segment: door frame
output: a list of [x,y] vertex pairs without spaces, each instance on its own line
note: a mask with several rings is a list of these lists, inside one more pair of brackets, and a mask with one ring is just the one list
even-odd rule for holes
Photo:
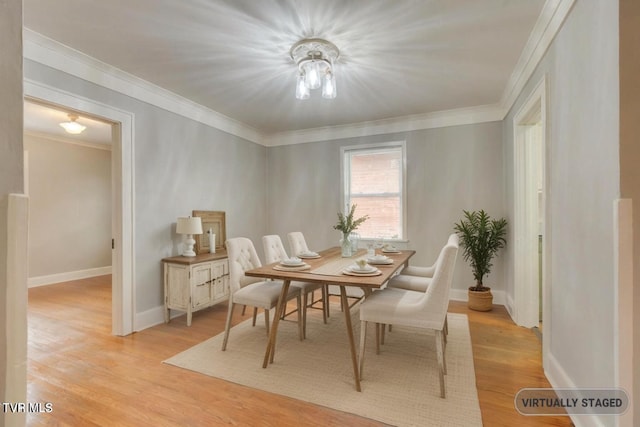
[[548,193],[548,174],[546,166],[546,156],[548,144],[547,123],[548,100],[546,75],[537,85],[528,98],[513,118],[514,144],[514,320],[519,326],[532,327],[539,325],[539,283],[534,279],[538,276],[538,238],[533,243],[532,234],[538,235],[538,210],[531,207],[537,205],[537,194],[531,194],[531,175],[527,172],[538,165],[532,149],[525,143],[527,123],[535,116],[539,115],[542,136],[541,140],[542,184],[542,199],[543,209],[542,214],[543,228],[542,251],[542,312],[543,360],[545,356],[544,349],[548,348],[549,339],[547,331],[551,328],[549,312],[550,304],[549,280],[550,266],[550,227],[547,203]]
[[24,79],[24,97],[57,106],[69,108],[103,118],[114,123],[112,134],[112,234],[114,241],[112,256],[112,334],[122,336],[130,334],[134,331],[135,319],[135,294],[134,290],[135,274],[134,203],[134,113],[121,110],[29,79]]

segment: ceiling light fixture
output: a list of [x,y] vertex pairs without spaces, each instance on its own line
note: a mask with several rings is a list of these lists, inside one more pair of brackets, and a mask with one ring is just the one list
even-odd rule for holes
[[339,56],[339,50],[334,44],[323,39],[315,38],[304,39],[296,43],[291,47],[290,52],[291,57],[298,66],[298,74],[296,88],[296,99],[308,99],[310,95],[310,90],[322,87],[322,97],[328,99],[332,99],[336,97],[336,82],[334,68],[335,61]]
[[63,122],[59,125],[64,128],[68,133],[73,134],[79,134],[85,130],[87,126],[80,125],[82,124],[76,122],[78,116],[74,114],[68,114],[69,120],[68,122]]

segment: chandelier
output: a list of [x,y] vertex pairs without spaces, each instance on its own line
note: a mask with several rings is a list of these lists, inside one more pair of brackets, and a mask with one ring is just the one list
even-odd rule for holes
[[63,122],[59,125],[64,128],[68,133],[75,134],[79,134],[84,131],[86,127],[76,121],[78,118],[78,116],[74,114],[68,114],[69,120],[68,122]]
[[336,97],[336,84],[333,66],[335,61],[339,56],[339,50],[335,45],[325,40],[317,38],[304,39],[296,43],[291,47],[290,52],[291,57],[298,66],[298,74],[296,88],[296,99],[309,99],[311,90],[322,88],[322,97],[328,99],[332,99]]

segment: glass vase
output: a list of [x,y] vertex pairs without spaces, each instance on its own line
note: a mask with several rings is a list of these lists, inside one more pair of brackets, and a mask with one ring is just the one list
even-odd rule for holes
[[355,232],[351,232],[350,234],[350,238],[352,249],[352,254],[353,254],[357,253],[359,246],[360,236],[359,234]]
[[341,240],[340,238],[341,253],[342,257],[350,257],[353,255],[352,244],[349,233],[343,233]]

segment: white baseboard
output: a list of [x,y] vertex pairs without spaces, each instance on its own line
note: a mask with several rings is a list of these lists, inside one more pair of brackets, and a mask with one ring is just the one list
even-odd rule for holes
[[547,365],[545,369],[545,375],[552,387],[557,388],[575,388],[576,386],[574,382],[570,378],[555,357],[549,352],[547,359]]
[[137,332],[151,327],[160,324],[164,322],[164,306],[159,306],[140,313],[135,313],[134,318],[134,331]]
[[[553,388],[576,388],[578,387],[571,379],[562,366],[552,354],[547,355],[547,366],[544,372],[549,382]],[[616,420],[613,421],[614,424],[609,424],[612,420],[613,416],[593,415],[570,415],[571,420],[576,427],[599,427],[607,425],[618,425]]]
[[459,301],[468,301],[468,295],[466,290],[452,289],[450,291],[449,298],[450,300]]
[[[159,306],[140,313],[136,313],[134,316],[134,331],[136,332],[164,323],[164,306]],[[171,320],[172,319],[183,315],[187,313],[178,310],[172,309],[170,316]]]
[[99,276],[103,275],[112,274],[112,266],[105,266],[107,267],[102,267],[83,270],[61,273],[43,276],[32,277],[28,279],[28,286],[29,288],[76,280]]
[[505,307],[511,318],[511,319],[515,321],[514,317],[515,315],[515,303],[511,295],[508,295],[506,299]]
[[[449,299],[457,301],[468,301],[468,289],[461,290],[463,289],[455,289],[451,288]],[[506,305],[506,292],[499,290],[492,290],[493,298],[493,303],[500,305]]]

